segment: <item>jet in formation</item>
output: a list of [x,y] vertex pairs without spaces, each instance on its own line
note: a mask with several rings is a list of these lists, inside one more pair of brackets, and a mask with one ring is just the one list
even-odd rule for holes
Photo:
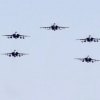
[[100,61],[100,60],[92,59],[92,58],[88,56],[84,58],[74,58],[79,60],[80,60],[80,61],[89,63],[92,62],[93,63],[97,61]]
[[13,33],[15,34],[9,35],[2,35],[5,36],[11,39],[13,38],[16,39],[20,38],[21,39],[25,39],[25,37],[29,37],[31,36],[23,35],[18,34],[18,32]]
[[70,28],[68,27],[64,27],[56,25],[56,23],[54,23],[54,24],[48,27],[41,27],[39,28],[44,28],[50,30],[56,31],[57,30],[61,30],[66,28]]
[[100,38],[95,38],[90,35],[86,38],[82,39],[76,39],[79,40],[83,43],[84,42],[99,42]]
[[10,53],[5,53],[1,55],[6,55],[10,57],[20,57],[25,55],[29,55],[25,53],[20,53],[15,50],[14,51]]

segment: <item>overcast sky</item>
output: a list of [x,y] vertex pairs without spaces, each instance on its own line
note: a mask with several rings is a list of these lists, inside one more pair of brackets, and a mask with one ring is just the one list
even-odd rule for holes
[[[13,50],[17,50],[18,52],[29,53],[29,55],[18,58],[10,58],[6,56],[0,55],[0,100],[100,100],[100,61],[92,64],[83,63],[79,61],[73,58],[85,57],[88,55],[95,59],[100,59],[100,43],[85,43],[83,44],[75,39],[81,38],[85,38],[89,35],[96,37],[100,37],[100,1],[98,0],[40,0],[0,0],[0,54],[8,52],[12,52]],[[2,35],[8,34],[12,34],[16,31],[21,34],[30,35],[31,37],[21,40],[8,39]],[[40,29],[40,27],[45,26],[51,26],[54,22],[58,25],[63,26],[67,26],[71,28],[58,31],[54,31],[50,30]]]

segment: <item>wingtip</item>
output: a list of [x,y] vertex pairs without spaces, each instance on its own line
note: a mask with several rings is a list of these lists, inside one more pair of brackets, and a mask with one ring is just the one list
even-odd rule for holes
[[75,58],[73,59],[77,59],[79,58]]
[[6,55],[6,53],[1,53],[0,55]]
[[81,39],[77,39],[75,40],[79,40]]
[[71,27],[67,27],[65,28],[69,28]]
[[30,37],[32,36],[26,35],[24,36],[29,37]]

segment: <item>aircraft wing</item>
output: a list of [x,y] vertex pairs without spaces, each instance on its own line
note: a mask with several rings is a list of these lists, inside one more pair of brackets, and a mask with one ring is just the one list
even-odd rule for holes
[[25,53],[19,53],[18,55],[20,56],[27,55],[29,54]]
[[65,28],[69,28],[70,27],[66,27],[58,26],[59,29]]
[[29,37],[31,36],[25,35],[18,35],[21,37]]
[[92,61],[100,61],[100,60],[92,59]]
[[100,38],[93,38],[96,40],[100,40]]
[[100,40],[100,38],[96,38],[99,40]]
[[75,39],[78,40],[87,40],[85,39]]
[[39,28],[51,29],[51,27],[41,27]]
[[75,40],[80,40],[82,42],[86,42],[86,39],[77,39]]
[[13,54],[11,53],[3,53],[5,54],[1,54],[4,55],[11,56]]
[[13,35],[1,35],[4,36],[6,36],[9,37]]
[[100,38],[93,38],[94,43],[95,42],[99,42]]
[[74,59],[81,60],[82,62],[83,58],[76,58]]

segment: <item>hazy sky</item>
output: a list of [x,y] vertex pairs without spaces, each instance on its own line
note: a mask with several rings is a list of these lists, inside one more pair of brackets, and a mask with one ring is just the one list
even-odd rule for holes
[[[0,0],[0,35],[13,34],[16,30],[21,34],[29,35],[32,36],[24,40],[20,40],[8,39],[5,37],[0,36],[0,53],[12,52],[15,48],[19,52],[29,53],[29,56],[24,56],[20,58],[8,58],[10,57],[0,55],[0,100],[100,100],[100,61],[92,64],[83,63],[79,61],[74,59],[78,57],[85,57],[89,54],[91,58],[100,59],[100,43],[86,43],[82,44],[80,41],[76,41],[77,38],[85,38],[90,34],[95,37],[100,37],[100,0]],[[54,22],[58,25],[63,26],[69,26],[70,28],[65,30],[55,31],[50,30],[50,31],[44,29],[40,29],[41,26],[51,26]]]

